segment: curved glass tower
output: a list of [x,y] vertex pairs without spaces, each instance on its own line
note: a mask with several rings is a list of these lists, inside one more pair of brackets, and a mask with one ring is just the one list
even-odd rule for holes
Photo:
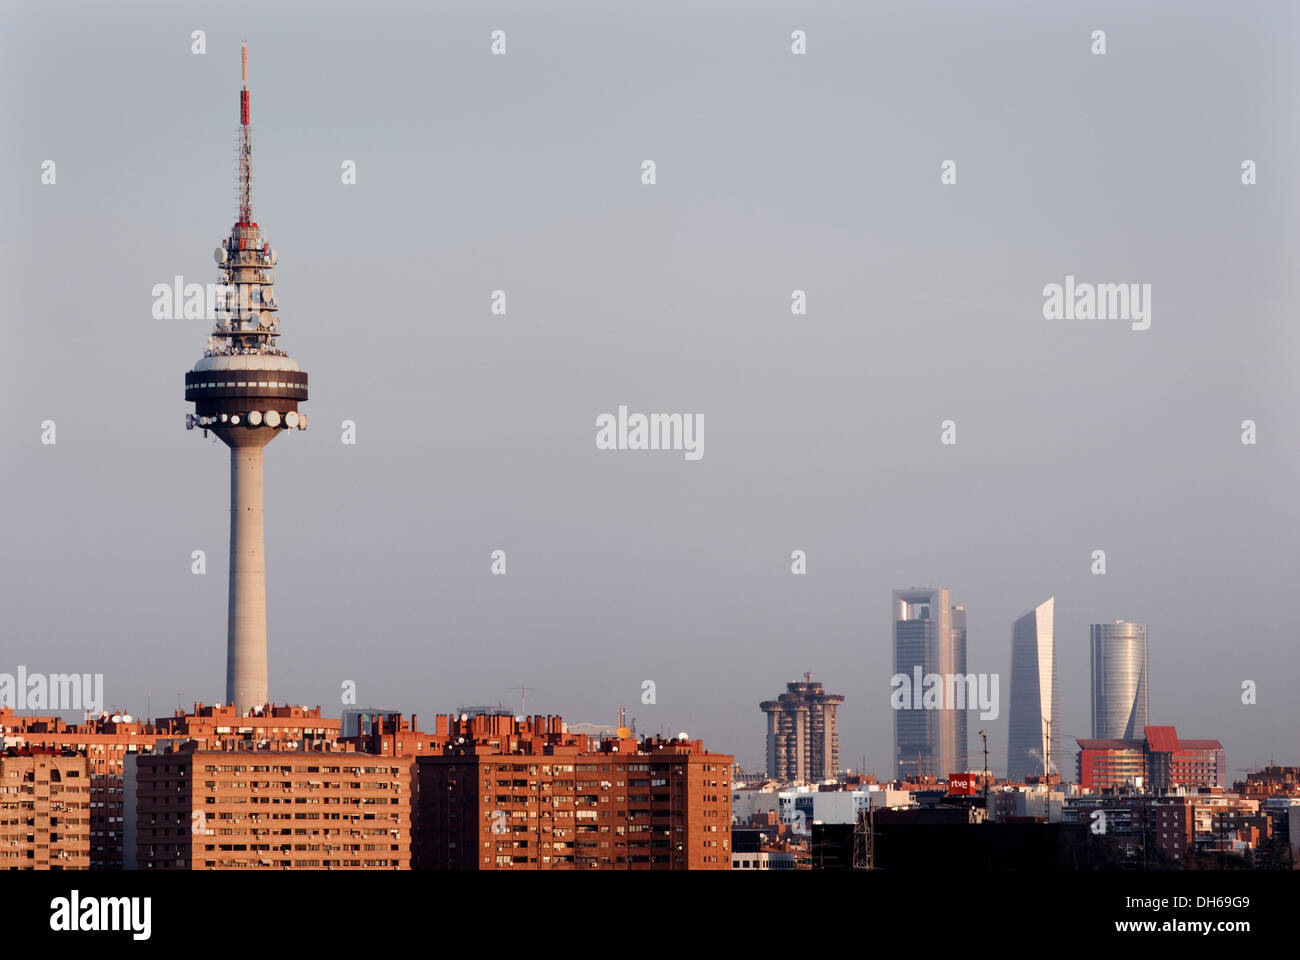
[[1091,625],[1091,640],[1092,739],[1139,739],[1143,737],[1148,715],[1147,648],[1147,625],[1119,620],[1112,623]]

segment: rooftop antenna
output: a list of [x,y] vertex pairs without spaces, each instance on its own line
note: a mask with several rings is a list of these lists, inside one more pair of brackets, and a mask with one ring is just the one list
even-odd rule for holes
[[529,688],[524,685],[518,685],[512,687],[506,688],[512,690],[519,690],[521,694],[521,703],[520,716],[527,717],[526,704],[526,694],[529,689],[532,689],[534,693],[543,692],[536,688]]
[[988,743],[986,730],[977,731],[983,740],[984,764],[983,776],[984,780],[984,794],[985,808],[987,812],[988,800],[989,775],[988,770]]

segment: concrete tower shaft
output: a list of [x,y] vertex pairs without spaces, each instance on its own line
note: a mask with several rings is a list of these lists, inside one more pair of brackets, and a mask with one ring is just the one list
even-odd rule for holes
[[297,406],[308,398],[307,376],[277,343],[279,332],[273,270],[278,258],[252,218],[250,113],[246,45],[242,51],[242,85],[240,103],[237,221],[214,254],[223,282],[214,325],[205,354],[186,375],[185,398],[195,404],[195,412],[187,415],[186,428],[210,430],[230,448],[231,490],[230,550],[226,697],[242,715],[269,702],[266,613],[266,572],[263,505],[263,450],[282,430],[306,428],[306,417]]
[[247,431],[243,437],[263,436],[262,443],[232,444],[230,454],[231,487],[226,702],[235,704],[240,713],[270,702],[268,672],[263,492],[263,449],[274,433],[265,431]]

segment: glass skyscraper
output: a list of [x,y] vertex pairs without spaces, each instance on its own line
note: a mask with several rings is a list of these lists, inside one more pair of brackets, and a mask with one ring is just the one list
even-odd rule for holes
[[[893,592],[893,633],[895,674],[905,675],[914,689],[913,678],[936,674],[945,679],[966,672],[966,612],[962,606],[951,607],[949,589],[912,588]],[[920,774],[941,777],[967,770],[967,711],[949,706],[933,709],[920,708],[921,691],[913,689],[914,698],[906,708],[895,710],[895,776]]]
[[1118,620],[1111,623],[1091,625],[1092,739],[1143,739],[1148,716],[1147,643],[1147,625]]

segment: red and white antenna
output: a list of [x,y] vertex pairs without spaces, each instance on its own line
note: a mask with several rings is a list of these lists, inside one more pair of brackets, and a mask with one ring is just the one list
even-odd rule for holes
[[244,225],[252,223],[251,202],[251,138],[249,96],[247,81],[247,46],[245,42],[241,45],[242,57],[242,78],[243,84],[240,94],[240,119],[238,165],[238,194],[239,210],[238,223]]

